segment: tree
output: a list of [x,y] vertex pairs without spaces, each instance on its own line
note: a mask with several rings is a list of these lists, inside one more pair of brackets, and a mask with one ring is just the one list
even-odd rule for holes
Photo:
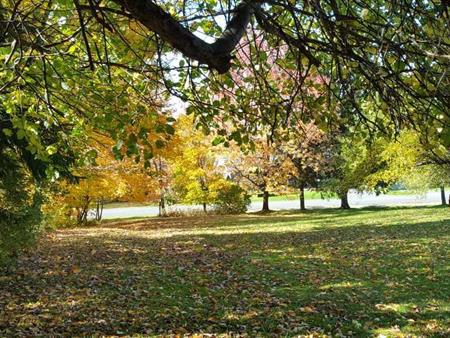
[[[404,130],[396,139],[387,141],[381,154],[382,159],[386,164],[383,168],[371,176],[368,180],[373,182],[382,181],[392,183],[399,182],[403,182],[408,189],[421,193],[426,193],[429,189],[439,188],[441,191],[441,204],[446,205],[445,186],[450,184],[450,167],[444,163],[436,162],[435,154],[439,149],[441,145],[436,143],[432,145],[428,142],[425,146],[421,139],[420,135],[411,130]],[[447,155],[444,151],[439,158]]]
[[171,160],[171,164],[173,175],[173,188],[180,199],[184,202],[190,204],[201,204],[204,212],[207,212],[207,205],[213,204],[217,197],[217,191],[213,188],[221,185],[218,183],[224,181],[225,179],[218,162],[217,151],[211,144],[211,139],[206,137],[201,131],[195,129],[192,116],[181,116],[177,124],[176,135],[180,140],[180,149],[177,155]]
[[[377,105],[389,120],[395,123],[422,120],[448,128],[449,118],[445,108],[449,104],[445,89],[449,82],[442,84],[442,75],[448,67],[448,46],[442,43],[442,36],[448,35],[448,14],[446,5],[421,1],[414,4],[383,2],[373,6],[370,2],[319,1],[296,3],[285,1],[274,2],[256,1],[235,3],[230,1],[223,6],[214,1],[205,6],[203,2],[191,1],[180,6],[160,6],[154,1],[140,1],[116,0],[130,15],[186,56],[223,73],[230,70],[233,50],[242,46],[240,42],[249,24],[256,25],[258,31],[263,33],[262,40],[270,44],[270,48],[289,48],[280,59],[284,61],[289,60],[284,66],[302,72],[319,72],[329,80],[330,97],[351,101],[356,108],[360,108],[368,96],[376,96],[379,101]],[[191,32],[200,26],[205,35],[219,36],[214,43],[207,43]],[[226,26],[224,30],[210,19],[210,14],[225,18]],[[363,121],[380,125],[379,120],[368,120],[361,108],[354,111],[361,116]],[[413,103],[417,110],[411,114],[398,102]],[[191,77],[208,78],[207,74],[203,75],[199,72],[188,72]],[[267,62],[262,52],[257,65]],[[433,120],[440,115],[445,117],[438,122]],[[228,15],[224,8],[232,9],[232,15]],[[244,65],[234,62],[243,71]],[[425,73],[420,69],[433,69]],[[306,74],[298,78],[301,83]],[[195,96],[197,103],[200,96]]]
[[112,173],[107,171],[103,172],[93,172],[92,168],[88,168],[89,175],[79,179],[79,182],[75,184],[64,184],[61,188],[63,196],[61,200],[69,210],[69,216],[72,208],[76,211],[75,217],[78,224],[82,224],[87,222],[89,213],[92,208],[95,208],[95,220],[99,221],[102,217],[103,206],[106,201],[115,199],[125,194],[126,187],[123,181],[119,180],[117,173]]
[[349,131],[349,134],[341,134],[334,138],[331,151],[332,155],[330,169],[326,178],[321,181],[321,189],[335,193],[341,200],[341,209],[347,209],[351,208],[348,201],[348,192],[352,189],[362,192],[365,191],[374,191],[379,192],[388,189],[390,184],[395,183],[395,179],[391,180],[376,174],[386,167],[386,162],[381,156],[386,141],[382,138],[372,137],[365,137]]
[[[161,217],[166,214],[165,202],[170,180],[170,170],[167,161],[177,154],[178,147],[177,142],[177,137],[166,138],[165,133],[155,134],[148,134],[147,139],[148,145],[157,143],[160,147],[140,146],[137,150],[137,154],[134,159],[126,156],[128,148],[122,149],[108,136],[95,132],[90,132],[85,148],[94,155],[91,161],[79,166],[71,172],[76,181],[65,181],[59,187],[58,198],[58,205],[64,205],[67,209],[75,208],[77,223],[85,223],[88,219],[88,215],[91,210],[95,210],[95,217],[97,221],[101,220],[104,203],[119,200],[138,202],[158,202],[160,208],[159,212]],[[154,122],[143,119],[137,126],[130,126],[130,135],[133,135],[133,129],[138,130],[149,126]],[[136,160],[141,156],[145,161]]]
[[[73,179],[55,183],[54,190],[50,197],[50,203],[46,207],[47,213],[55,215],[62,214],[60,218],[56,217],[53,220],[54,224],[70,222],[73,217],[72,211],[75,210],[75,219],[78,224],[87,223],[90,210],[95,209],[94,219],[100,221],[102,217],[104,203],[119,198],[127,193],[129,189],[128,183],[125,177],[129,175],[133,172],[133,166],[125,170],[122,163],[115,159],[112,149],[113,142],[110,138],[92,132],[89,136],[85,146],[92,155],[91,159],[71,171]],[[145,186],[144,182],[141,182],[140,186]]]
[[8,149],[0,148],[0,265],[7,263],[16,256],[25,246],[29,245],[34,241],[35,237],[42,226],[41,222],[43,217],[41,210],[42,196],[40,185],[35,183],[36,179],[33,175],[32,171],[19,159],[19,155],[12,149]]
[[[17,107],[1,101],[0,106],[0,264],[7,262],[18,254],[23,247],[32,243],[42,226],[43,217],[41,207],[43,200],[43,191],[48,183],[47,179],[60,177],[72,178],[69,169],[81,156],[63,145],[69,140],[60,140],[57,136],[66,126],[46,126],[37,127],[34,123],[32,115],[25,116],[22,111],[16,110]],[[9,119],[9,109],[18,114],[14,122]]]
[[[223,118],[230,116],[226,101],[219,100],[212,106],[207,94],[217,82],[213,70],[223,74],[232,69],[239,74],[248,66],[233,57],[245,45],[243,38],[249,26],[271,50],[285,50],[269,62],[297,74],[293,82],[303,93],[309,86],[303,81],[310,74],[326,79],[328,106],[332,107],[343,100],[350,100],[355,109],[351,112],[369,126],[387,129],[404,125],[427,126],[426,133],[436,134],[437,128],[448,129],[449,124],[447,87],[448,45],[443,37],[449,35],[447,2],[418,1],[414,3],[381,1],[376,4],[368,1],[348,2],[337,0],[294,2],[286,0],[276,1],[197,1],[169,2],[146,0],[110,0],[99,3],[92,1],[30,1],[9,2],[4,0],[1,12],[2,45],[9,46],[3,50],[2,57],[7,66],[4,90],[10,91],[21,78],[23,89],[37,92],[43,105],[54,114],[65,110],[58,107],[62,101],[72,110],[85,113],[93,98],[105,105],[112,103],[113,95],[100,95],[98,88],[107,89],[103,84],[108,83],[112,94],[119,94],[124,87],[139,94],[142,101],[149,100],[148,85],[158,89],[163,83],[166,91],[210,112],[210,120],[202,120],[213,124],[218,111]],[[82,104],[60,94],[61,88],[69,86],[73,91],[71,77],[88,100]],[[362,108],[368,97],[372,99],[385,119],[369,118]],[[255,65],[262,69],[267,63],[267,53],[258,53]],[[264,84],[264,72],[256,72],[257,78]],[[218,80],[223,84],[230,84],[227,75]],[[152,91],[152,98],[162,93],[159,89]],[[197,90],[201,81],[206,85]],[[136,80],[131,73],[138,73]],[[281,112],[280,120],[286,120]],[[415,110],[405,109],[412,105]],[[90,119],[96,118],[88,113]]]
[[247,150],[243,155],[241,148],[236,147],[228,156],[226,165],[231,175],[232,179],[246,187],[261,194],[263,198],[263,202],[262,211],[266,212],[269,211],[269,198],[271,192],[277,192],[282,190],[288,185],[290,164],[284,154],[278,151],[275,144],[271,143],[267,136],[253,139],[254,149]]
[[306,210],[304,193],[306,187],[318,187],[318,181],[321,177],[325,177],[329,168],[331,155],[330,148],[331,143],[325,132],[319,129],[315,123],[312,121],[306,124],[299,122],[295,129],[287,130],[281,138],[278,147],[292,163],[292,169],[289,174],[294,184],[300,190],[300,210]]
[[445,187],[450,186],[450,167],[445,165],[428,164],[426,165],[420,165],[415,167],[406,174],[402,175],[401,179],[408,189],[421,193],[425,193],[432,189],[438,188],[440,190],[441,204],[447,206],[449,197],[446,196]]

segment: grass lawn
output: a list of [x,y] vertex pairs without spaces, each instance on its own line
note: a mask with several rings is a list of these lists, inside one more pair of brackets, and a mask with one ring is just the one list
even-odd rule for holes
[[[299,195],[298,193],[294,193],[292,194],[282,194],[278,195],[270,196],[270,201],[284,201],[299,200]],[[322,198],[322,194],[320,192],[314,191],[305,191],[305,199],[307,200],[316,199],[320,199]],[[263,200],[262,196],[258,196],[254,195],[250,198],[252,202],[259,202]],[[336,198],[338,197],[331,196],[328,198]]]
[[[270,201],[284,201],[299,200],[299,193],[294,193],[292,194],[287,194],[275,195],[270,197]],[[394,196],[402,196],[415,195],[419,196],[420,194],[416,192],[408,190],[393,190],[383,194],[379,194],[381,199],[383,195]],[[317,191],[305,191],[305,200],[318,199],[322,199],[322,194]],[[251,198],[252,202],[258,202],[262,201],[262,197],[253,195]],[[329,198],[337,199],[338,197],[333,194],[329,194],[324,197]],[[430,191],[437,191],[440,189],[434,189]],[[447,192],[450,188],[446,188],[445,188]]]
[[257,336],[331,335],[329,336],[450,337],[450,209],[441,207],[403,208],[386,209],[330,210],[316,210],[303,213],[281,212],[259,215],[193,217],[109,222],[97,227],[59,230],[42,238],[37,247],[22,257],[10,272],[0,272],[0,336],[79,336],[120,335],[149,336],[161,334],[199,334],[203,333]]
[[154,203],[149,203],[129,202],[112,202],[104,205],[104,209],[121,208],[135,207],[158,206],[158,204]]
[[[105,204],[104,208],[106,209],[115,208],[136,207],[155,206],[158,204],[154,203],[148,203],[126,202],[113,202],[111,203]],[[275,195],[270,197],[270,201],[286,201],[299,200],[299,193],[292,193],[290,194],[285,194]],[[405,190],[392,190],[385,195],[396,195],[400,196],[409,195],[418,195],[418,193],[413,191]],[[306,190],[305,193],[305,200],[317,199],[321,199],[323,198],[321,193],[317,191],[310,191]],[[262,202],[262,196],[254,195],[250,197],[252,202]],[[330,198],[337,199],[338,197],[333,194],[325,195],[325,198]],[[431,191],[438,191],[438,189],[430,190]],[[445,190],[450,191],[450,187]],[[383,193],[379,196],[382,197]]]

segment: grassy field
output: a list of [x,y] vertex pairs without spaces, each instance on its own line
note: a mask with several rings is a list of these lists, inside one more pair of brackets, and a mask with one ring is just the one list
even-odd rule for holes
[[[299,196],[298,192],[293,194],[284,194],[272,196],[270,197],[270,201],[284,201],[299,200]],[[386,193],[385,195],[392,196],[420,195],[419,193],[413,191],[407,190],[393,190]],[[317,191],[305,191],[305,199],[308,200],[315,199],[319,199],[323,198],[321,193]],[[262,196],[252,196],[252,201],[254,202],[258,201],[262,201]],[[329,194],[324,196],[324,198],[338,198],[335,194]],[[450,188],[446,188],[446,192],[450,190]],[[438,189],[430,190],[431,191],[438,191]],[[382,197],[384,194],[379,195]]]
[[280,212],[264,215],[218,216],[140,220],[109,222],[97,227],[60,230],[43,237],[37,247],[20,259],[14,269],[0,274],[0,336],[70,336],[115,335],[150,336],[161,334],[202,334],[262,336],[328,335],[332,336],[445,337],[450,336],[450,209],[441,207],[341,210],[318,210],[302,213]]
[[[113,202],[105,205],[106,210],[110,208],[131,207],[152,206],[158,206],[154,203],[146,203],[124,202]],[[275,195],[270,197],[270,201],[286,201],[299,200],[299,193],[293,193],[291,194],[285,194]],[[305,191],[305,200],[317,199],[321,199],[323,198],[321,193],[317,191]],[[412,191],[406,190],[394,190],[389,192],[385,195],[395,195],[399,196],[410,195],[417,195],[417,193]],[[254,195],[250,197],[252,202],[261,202],[263,197]],[[338,197],[332,194],[324,195],[324,198],[336,198]],[[450,188],[446,188],[446,191],[450,190]],[[431,191],[437,191],[436,189]]]
[[[284,201],[299,200],[299,196],[298,192],[293,194],[287,194],[275,195],[270,197],[270,201]],[[305,199],[307,200],[316,199],[320,199],[323,197],[322,196],[320,192],[312,191],[305,191]],[[262,196],[255,196],[255,195],[251,197],[252,202],[258,202],[262,201]],[[329,198],[336,198],[336,197],[329,195],[331,196],[326,196]]]

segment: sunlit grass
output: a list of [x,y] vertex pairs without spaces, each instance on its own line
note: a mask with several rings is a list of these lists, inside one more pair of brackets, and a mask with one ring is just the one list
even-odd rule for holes
[[[149,206],[156,207],[158,203],[146,203],[124,202],[113,202],[105,205],[105,209],[117,208],[138,207],[145,207]],[[323,194],[318,191],[309,190],[311,191],[305,191],[305,200],[330,199],[337,199],[337,196],[333,194]],[[271,202],[276,201],[299,201],[299,193],[287,193],[285,194],[280,194],[271,196],[270,199]],[[410,195],[419,196],[425,193],[420,192],[408,190],[393,190],[386,193],[385,195],[392,196],[406,196]],[[250,200],[253,202],[262,202],[262,196],[252,195]],[[430,190],[431,191],[438,191],[438,189]],[[380,196],[380,200],[381,199],[384,194]],[[450,190],[449,186],[446,190]]]
[[319,210],[300,213],[285,211],[266,215],[216,216],[181,218],[158,218],[108,222],[95,227],[68,229],[56,232],[43,239],[37,249],[22,259],[15,270],[0,279],[0,325],[0,336],[59,335],[141,335],[201,333],[273,336],[291,336],[302,334],[358,336],[448,336],[450,324],[450,240],[450,209],[438,207],[416,208],[367,208],[356,210]]

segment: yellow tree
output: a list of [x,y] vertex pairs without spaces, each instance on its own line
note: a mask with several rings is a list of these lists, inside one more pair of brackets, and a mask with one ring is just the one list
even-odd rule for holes
[[[90,209],[95,208],[94,217],[99,221],[102,217],[103,206],[105,202],[116,200],[139,202],[158,202],[160,206],[160,215],[165,214],[165,198],[170,176],[167,163],[167,159],[178,149],[176,145],[176,137],[169,137],[164,133],[148,133],[146,146],[136,145],[135,157],[131,157],[126,153],[130,146],[121,150],[111,138],[100,133],[92,131],[86,146],[92,154],[92,160],[79,168],[73,173],[77,178],[76,182],[65,182],[60,186],[61,190],[60,199],[69,209],[75,210],[76,218],[79,223],[86,222]],[[150,128],[152,121],[142,119],[139,126],[130,126],[129,134],[133,135],[135,129]]]
[[180,145],[178,153],[171,161],[171,165],[173,169],[173,188],[175,193],[182,202],[190,204],[201,204],[205,213],[207,210],[207,205],[212,204],[216,201],[219,191],[227,184],[222,168],[220,164],[219,149],[212,146],[211,138],[206,136],[200,131],[194,128],[192,116],[181,116],[176,125],[176,132],[175,136]]
[[[127,194],[121,197],[122,200],[141,202],[155,202],[159,204],[159,215],[163,217],[166,213],[166,200],[169,193],[172,178],[170,162],[180,152],[180,137],[175,134],[175,124],[168,124],[176,120],[169,116],[163,114],[155,115],[149,114],[149,116],[143,117],[133,125],[130,125],[127,131],[127,135],[138,135],[146,140],[140,145],[136,144],[133,154],[133,159],[127,157],[130,144],[125,148],[115,146],[115,156],[122,159],[121,163],[118,169],[127,184],[128,190]],[[132,138],[129,143],[136,142]]]
[[[445,163],[438,163],[435,159],[434,154],[439,150],[440,144],[436,143],[432,144],[423,144],[419,135],[413,131],[409,130],[405,130],[394,140],[381,140],[381,151],[380,156],[384,164],[383,168],[368,177],[368,184],[373,186],[378,182],[384,182],[388,186],[394,183],[401,182],[405,184],[407,188],[420,193],[424,193],[431,189],[440,188],[441,194],[441,202],[444,206],[447,202],[445,191],[445,186],[450,184],[450,166]],[[448,149],[446,156],[444,148],[442,157],[448,156]]]
[[122,179],[121,171],[119,169],[119,162],[115,161],[111,149],[112,140],[99,134],[91,133],[88,145],[92,158],[82,166],[72,172],[76,180],[71,182],[67,181],[63,181],[59,186],[59,194],[53,198],[56,200],[68,210],[66,215],[70,218],[74,216],[72,211],[75,211],[75,217],[78,223],[83,223],[87,221],[89,212],[95,206],[95,219],[99,220],[102,218],[103,206],[105,201],[117,199],[126,194],[127,190],[126,181]]

